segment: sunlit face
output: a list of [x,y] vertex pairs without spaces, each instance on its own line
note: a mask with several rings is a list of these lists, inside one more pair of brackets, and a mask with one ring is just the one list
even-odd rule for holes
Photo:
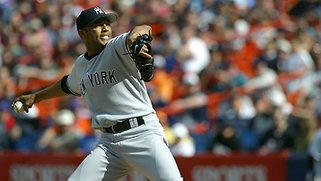
[[97,21],[87,27],[82,30],[79,31],[79,33],[87,48],[88,53],[95,53],[101,50],[112,37],[112,30],[109,21],[105,20],[107,19],[103,19],[98,21]]

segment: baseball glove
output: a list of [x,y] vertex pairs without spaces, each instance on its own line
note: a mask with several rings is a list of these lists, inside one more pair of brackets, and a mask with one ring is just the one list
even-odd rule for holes
[[143,35],[138,36],[130,48],[131,49],[132,57],[135,60],[136,66],[140,73],[143,81],[148,82],[153,79],[153,72],[154,68],[153,64],[154,60],[153,58],[147,58],[143,57],[140,55],[139,54],[144,45],[146,45],[148,49],[148,53],[151,55],[152,55],[152,51],[151,46],[152,37],[151,36],[147,34],[143,34]]

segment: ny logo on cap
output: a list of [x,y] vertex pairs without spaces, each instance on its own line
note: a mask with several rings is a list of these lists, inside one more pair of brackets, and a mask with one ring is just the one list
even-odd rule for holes
[[105,12],[99,7],[97,7],[93,9],[96,13],[97,14],[105,14]]

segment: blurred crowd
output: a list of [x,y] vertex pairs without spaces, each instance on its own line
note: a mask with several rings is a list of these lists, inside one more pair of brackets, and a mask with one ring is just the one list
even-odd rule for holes
[[175,155],[187,156],[207,152],[219,154],[227,154],[233,152],[255,152],[263,154],[283,151],[298,152],[307,152],[321,124],[321,3],[317,0],[137,0],[2,0],[0,4],[0,53],[0,151],[65,152],[89,152],[94,146],[101,133],[90,129],[90,114],[81,98],[71,96],[45,101],[33,106],[29,113],[17,114],[11,110],[11,102],[16,95],[39,89],[59,79],[69,72],[76,57],[86,50],[78,36],[74,21],[82,9],[98,5],[107,10],[112,10],[118,13],[120,19],[113,26],[114,36],[128,31],[136,24],[150,24],[153,28],[153,49],[155,69],[154,79],[146,84],[153,104],[164,128],[169,146]]

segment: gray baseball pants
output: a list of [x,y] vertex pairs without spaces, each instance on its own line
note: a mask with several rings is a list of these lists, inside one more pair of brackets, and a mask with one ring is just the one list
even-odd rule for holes
[[109,133],[104,133],[102,134],[98,145],[81,163],[67,181],[99,181],[103,180],[114,181],[119,180],[133,171],[137,171],[152,181],[183,181],[175,161],[166,143],[163,130],[156,116],[144,116],[145,124],[120,133],[113,134]]

